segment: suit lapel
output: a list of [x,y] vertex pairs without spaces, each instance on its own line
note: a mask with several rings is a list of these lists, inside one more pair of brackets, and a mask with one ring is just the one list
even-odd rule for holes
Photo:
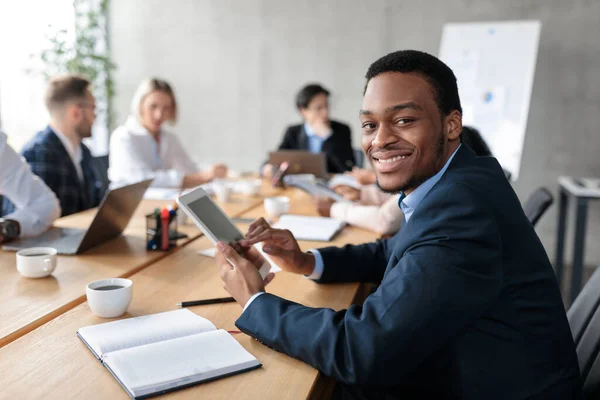
[[[421,230],[415,225],[420,223],[419,219],[418,221],[420,208],[418,206],[410,218],[390,240],[390,250],[388,263],[384,275],[384,280],[387,273],[398,264],[399,259],[403,256],[404,252],[418,240],[417,236]],[[475,153],[471,149],[466,146],[461,146],[448,167],[444,175],[448,173],[449,170],[459,167],[475,157]],[[422,203],[430,195],[429,193],[423,198]],[[440,180],[445,178],[443,175]]]
[[298,148],[301,149],[305,150],[309,150],[308,145],[308,136],[305,130],[304,125],[303,123],[300,128],[300,131],[298,139]]

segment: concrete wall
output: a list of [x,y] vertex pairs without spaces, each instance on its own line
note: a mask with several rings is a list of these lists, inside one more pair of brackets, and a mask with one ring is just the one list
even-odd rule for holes
[[[120,0],[111,2],[110,25],[112,50],[118,69],[115,75],[118,93],[114,105],[121,121],[125,118],[133,91],[143,76],[154,75],[163,77],[174,83],[181,109],[177,130],[189,150],[200,163],[223,161],[238,169],[256,169],[267,150],[276,146],[286,125],[300,120],[293,106],[293,96],[299,87],[309,81],[319,81],[332,90],[332,115],[351,124],[356,147],[360,136],[357,112],[360,105],[365,72],[369,64],[385,53],[402,48],[414,48],[437,54],[444,22],[538,19],[542,20],[542,31],[525,144],[521,176],[514,186],[520,198],[525,199],[537,186],[544,185],[556,193],[556,176],[562,175],[600,176],[600,129],[597,122],[600,109],[600,0],[423,0],[416,2],[381,0],[312,0],[300,1],[278,0],[180,0],[169,2],[157,0]],[[600,205],[594,205],[589,214],[587,264],[600,264]],[[538,231],[550,255],[554,254],[556,211],[554,206],[539,224]]]

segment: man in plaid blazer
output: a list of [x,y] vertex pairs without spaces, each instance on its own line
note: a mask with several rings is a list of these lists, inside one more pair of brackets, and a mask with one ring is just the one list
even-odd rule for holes
[[[90,82],[73,74],[52,79],[46,94],[46,103],[51,119],[49,125],[22,148],[21,154],[31,166],[32,171],[42,179],[58,197],[62,211],[62,217],[98,206],[106,190],[102,175],[95,165],[90,151],[82,142],[83,138],[90,137],[93,123],[95,119],[95,100],[89,89]],[[3,210],[4,214],[12,211],[13,207],[5,198]]]

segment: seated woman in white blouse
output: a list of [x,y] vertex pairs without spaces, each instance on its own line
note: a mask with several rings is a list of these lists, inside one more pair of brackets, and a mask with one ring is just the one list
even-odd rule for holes
[[193,187],[227,175],[227,166],[220,164],[214,165],[206,171],[200,171],[188,155],[177,136],[165,128],[164,122],[175,122],[177,115],[177,105],[174,93],[170,85],[165,81],[154,78],[143,80],[134,96],[131,108],[131,115],[125,123],[114,131],[110,138],[109,169],[109,177],[112,183],[127,184],[145,179],[154,178],[152,186],[166,188],[182,188]]

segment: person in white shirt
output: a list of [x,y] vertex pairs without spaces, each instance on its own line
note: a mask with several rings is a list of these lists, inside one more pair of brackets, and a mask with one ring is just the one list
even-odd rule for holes
[[403,221],[403,214],[398,205],[400,195],[395,195],[384,193],[375,185],[368,185],[359,190],[346,186],[341,186],[334,188],[337,193],[354,202],[336,202],[328,198],[318,197],[314,199],[317,210],[319,215],[332,218],[346,222],[352,225],[373,231],[382,235],[393,235],[401,228]]
[[152,187],[171,188],[192,187],[205,183],[215,178],[221,178],[227,176],[227,166],[218,163],[207,170],[200,171],[185,150],[177,136],[165,128],[165,122],[175,122],[177,115],[177,102],[172,88],[166,81],[154,78],[150,78],[143,81],[134,95],[131,107],[131,114],[124,125],[117,128],[111,136],[109,158],[109,178],[113,183],[122,184],[153,178]]
[[9,199],[16,206],[16,210],[0,219],[0,243],[21,237],[28,237],[37,235],[47,230],[60,215],[61,211],[57,197],[45,184],[41,179],[32,173],[27,163],[8,145],[6,135],[0,130],[0,195]]

